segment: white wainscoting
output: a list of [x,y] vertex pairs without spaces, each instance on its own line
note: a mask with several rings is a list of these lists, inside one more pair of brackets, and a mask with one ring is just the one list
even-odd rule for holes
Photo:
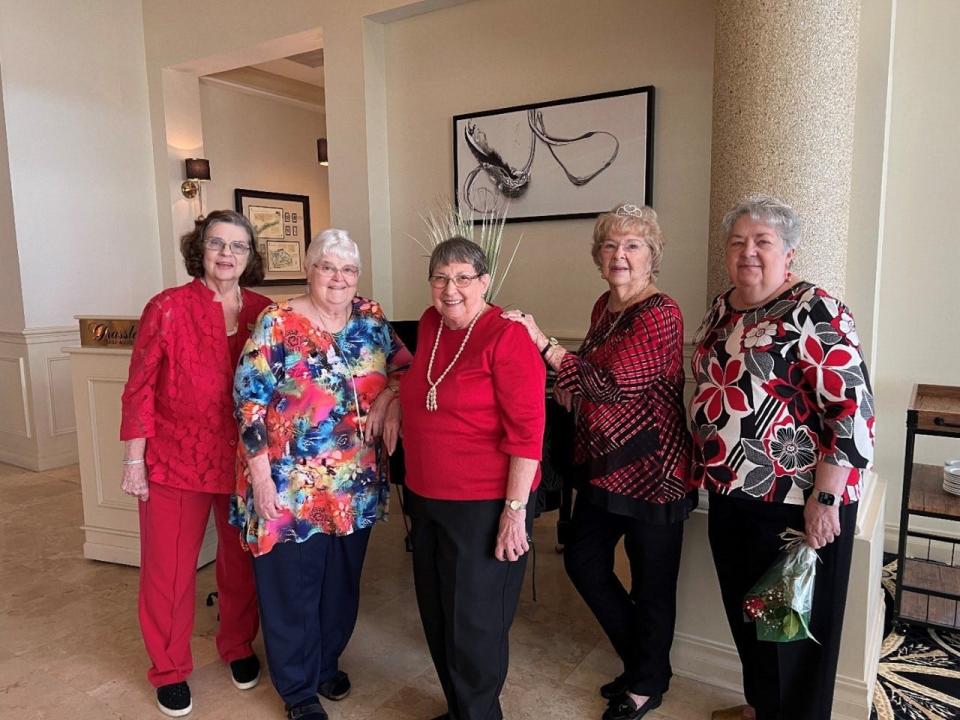
[[4,353],[0,357],[0,405],[4,410],[0,415],[0,435],[10,435],[26,439],[32,439],[29,404],[29,390],[26,357]]
[[69,359],[62,349],[65,345],[74,344],[80,339],[78,330],[74,325],[26,329],[18,332],[0,331],[0,405],[5,410],[0,415],[0,461],[33,470],[44,470],[77,463],[76,426],[73,410],[72,385],[70,381]]

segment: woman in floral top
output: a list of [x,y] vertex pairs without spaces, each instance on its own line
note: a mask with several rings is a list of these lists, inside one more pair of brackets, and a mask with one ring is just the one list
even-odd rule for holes
[[[716,298],[698,333],[692,367],[698,385],[691,406],[696,472],[710,494],[709,535],[726,613],[743,667],[744,692],[749,705],[715,712],[714,719],[753,718],[829,719],[831,710],[858,502],[863,490],[863,472],[873,460],[874,401],[850,310],[822,289],[794,277],[789,270],[799,242],[799,219],[792,209],[773,197],[756,196],[739,203],[724,218],[727,269],[734,287]],[[782,542],[778,537],[788,526],[802,531],[819,556],[810,629],[819,642],[807,640],[785,643],[757,641],[755,626],[744,622],[743,596],[775,560]]]
[[[360,269],[358,248],[342,230],[327,230],[316,238],[307,252],[309,293],[268,308],[260,317],[243,352],[235,377],[234,397],[248,468],[238,479],[236,518],[252,554],[269,668],[273,682],[292,720],[322,720],[327,717],[316,695],[339,701],[350,692],[350,680],[337,664],[356,623],[362,562],[373,524],[384,512],[389,489],[380,470],[378,437],[394,399],[401,372],[412,358],[394,333],[377,304],[355,295]],[[397,438],[383,438],[391,450]]]

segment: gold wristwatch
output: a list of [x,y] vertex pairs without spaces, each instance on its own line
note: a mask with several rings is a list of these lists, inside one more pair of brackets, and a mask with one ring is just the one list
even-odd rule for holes
[[510,509],[516,511],[525,510],[528,504],[516,499],[505,499],[505,506]]

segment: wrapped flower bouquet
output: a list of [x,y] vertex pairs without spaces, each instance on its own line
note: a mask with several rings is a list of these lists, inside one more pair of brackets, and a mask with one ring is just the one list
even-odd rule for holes
[[813,599],[817,554],[805,541],[805,535],[795,530],[789,529],[779,536],[786,541],[778,558],[744,597],[743,608],[746,620],[755,622],[758,640],[778,642],[786,642],[807,639],[816,641],[808,628]]

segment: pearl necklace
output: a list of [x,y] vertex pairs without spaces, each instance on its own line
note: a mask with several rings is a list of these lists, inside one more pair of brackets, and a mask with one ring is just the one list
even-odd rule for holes
[[436,351],[438,347],[444,324],[441,318],[429,360],[426,379],[430,387],[426,396],[426,409],[432,412],[438,410],[437,397],[437,387],[450,371],[461,355],[477,321],[486,309],[486,304],[471,320],[464,337],[454,357],[436,381],[431,380]]
[[343,333],[349,323],[349,315],[341,332],[337,333],[331,332],[326,325],[319,307],[308,293],[307,297],[311,305],[316,312],[318,318],[323,329],[330,337],[334,347],[341,357],[349,375],[353,394],[357,424],[357,432],[360,439],[365,443],[365,433],[360,408],[355,377],[349,364],[349,360],[337,340],[337,336]]

